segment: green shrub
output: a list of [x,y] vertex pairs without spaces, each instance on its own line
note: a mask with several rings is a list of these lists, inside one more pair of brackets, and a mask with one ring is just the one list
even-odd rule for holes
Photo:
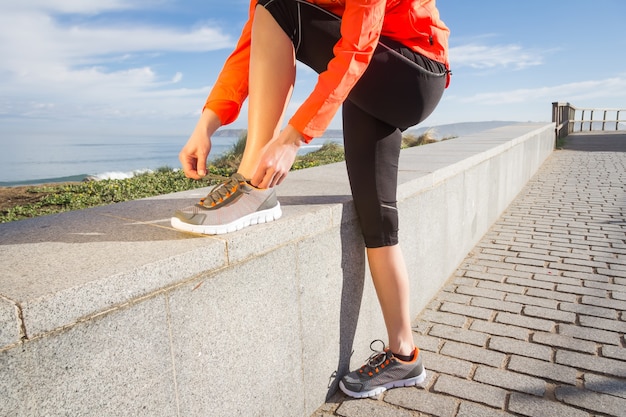
[[208,168],[209,172],[215,171],[229,173],[227,177],[236,171],[241,162],[247,140],[247,133],[244,133],[239,137],[237,142],[231,147],[231,149],[211,162]]
[[296,170],[308,168],[316,166],[329,164],[342,161],[344,160],[344,151],[343,146],[333,142],[326,142],[321,148],[317,150],[298,157],[292,166],[292,170]]
[[428,129],[423,133],[419,136],[415,137],[417,136],[411,134],[407,134],[403,135],[402,142],[402,148],[407,148],[424,145],[437,142],[436,133],[434,129]]

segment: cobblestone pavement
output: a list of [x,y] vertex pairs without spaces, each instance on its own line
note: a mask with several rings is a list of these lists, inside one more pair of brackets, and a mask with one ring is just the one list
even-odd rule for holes
[[626,183],[626,135],[574,135],[569,138],[565,149],[554,152],[503,215],[467,257],[445,287],[414,322],[415,338],[429,373],[425,386],[390,390],[374,400],[351,400],[339,393],[315,413],[314,417],[403,417],[408,416],[473,417],[519,416],[540,417],[626,416]]

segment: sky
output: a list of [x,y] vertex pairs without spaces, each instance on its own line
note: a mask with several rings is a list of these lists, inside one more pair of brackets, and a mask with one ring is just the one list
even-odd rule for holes
[[[0,0],[0,141],[18,137],[21,132],[46,131],[67,134],[95,132],[112,135],[161,133],[187,136],[191,133],[206,98],[226,58],[231,51],[246,20],[249,2],[245,0]],[[476,121],[551,121],[551,102],[566,101],[578,107],[626,108],[626,32],[623,25],[626,3],[622,0],[524,0],[439,0],[437,4],[442,18],[451,30],[450,58],[453,75],[451,84],[436,110],[421,126]],[[299,64],[295,92],[287,112],[287,119],[313,88],[317,74]],[[246,107],[231,128],[246,128]],[[341,128],[337,116],[330,128]]]

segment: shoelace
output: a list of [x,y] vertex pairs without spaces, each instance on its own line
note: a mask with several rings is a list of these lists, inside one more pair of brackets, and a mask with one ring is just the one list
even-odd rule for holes
[[[370,348],[373,352],[368,359],[364,365],[360,368],[359,372],[361,373],[366,372],[367,367],[368,369],[367,373],[371,378],[374,374],[379,372],[379,369],[383,369],[390,363],[387,352],[385,349],[385,343],[381,340],[377,339],[370,343]],[[375,343],[379,343],[383,346],[381,350],[376,350],[373,346]]]
[[222,181],[211,189],[211,190],[205,197],[200,200],[200,204],[204,206],[214,207],[222,203],[235,193],[242,183],[246,181],[242,175],[238,173],[233,174],[230,178],[209,173],[206,178]]

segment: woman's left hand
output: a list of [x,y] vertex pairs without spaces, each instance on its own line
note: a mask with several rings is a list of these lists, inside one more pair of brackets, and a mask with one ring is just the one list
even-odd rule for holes
[[298,151],[304,139],[302,135],[294,128],[290,125],[286,125],[288,126],[275,138],[270,141],[263,149],[261,159],[254,175],[251,180],[252,185],[259,188],[270,188],[281,183],[286,177],[294,161]]

